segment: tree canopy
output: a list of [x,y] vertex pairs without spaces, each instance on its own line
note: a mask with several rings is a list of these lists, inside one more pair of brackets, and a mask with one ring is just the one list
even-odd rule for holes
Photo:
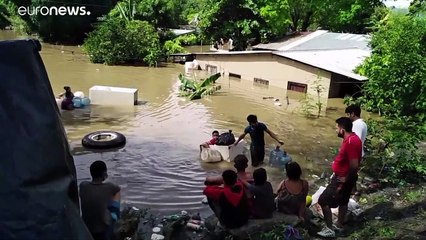
[[116,64],[122,64],[132,62],[143,62],[153,66],[159,57],[160,53],[159,37],[155,28],[145,21],[135,20],[128,21],[123,18],[108,18],[106,21],[99,25],[95,31],[91,32],[83,46],[84,50],[88,53],[90,60],[95,63],[104,63],[109,65]]
[[387,115],[408,116],[415,116],[424,121],[426,120],[426,18],[412,17],[399,13],[392,13],[378,28],[371,40],[372,54],[360,67],[358,71],[369,79],[364,86],[364,94],[367,106],[370,110],[379,111]]

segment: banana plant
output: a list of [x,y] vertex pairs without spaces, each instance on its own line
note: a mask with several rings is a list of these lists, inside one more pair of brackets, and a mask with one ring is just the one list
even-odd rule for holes
[[219,79],[221,75],[220,73],[215,73],[217,74],[212,75],[205,79],[200,82],[193,80],[189,79],[182,74],[179,74],[179,79],[181,83],[180,87],[179,88],[181,92],[180,95],[183,96],[188,96],[189,100],[194,100],[202,98],[203,96],[215,94],[214,93],[222,88],[221,87],[220,85],[216,85],[215,82]]
[[127,0],[125,1],[119,2],[117,5],[120,15],[120,17],[125,19],[128,22],[133,21],[136,13],[136,1],[132,0]]

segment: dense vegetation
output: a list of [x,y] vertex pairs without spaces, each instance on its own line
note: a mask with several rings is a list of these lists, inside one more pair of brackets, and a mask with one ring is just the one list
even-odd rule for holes
[[426,175],[426,156],[419,153],[416,146],[417,142],[426,140],[426,18],[422,18],[417,15],[405,15],[401,13],[391,13],[379,23],[370,43],[373,51],[371,56],[358,68],[358,72],[368,77],[368,81],[363,87],[363,97],[358,100],[366,110],[380,113],[385,118],[369,122],[369,140],[368,145],[372,152],[367,158],[368,169],[386,177],[391,181],[397,182],[401,180],[414,181],[424,179]]
[[95,63],[118,64],[124,64],[130,62],[144,62],[150,65],[154,65],[160,54],[159,41],[159,37],[157,31],[148,22],[137,20],[127,21],[122,18],[109,18],[104,22],[94,31],[89,34],[87,40],[83,46],[84,50],[88,52],[90,60]]
[[[10,24],[16,29],[26,32],[39,34],[42,40],[49,42],[74,43],[80,44],[85,38],[96,38],[96,40],[87,40],[86,47],[92,59],[109,64],[122,64],[122,57],[102,61],[95,53],[108,51],[102,47],[111,47],[107,44],[100,47],[89,46],[91,42],[98,42],[100,37],[104,37],[103,42],[109,41],[108,34],[101,34],[105,30],[98,30],[102,27],[93,28],[97,25],[108,25],[101,28],[105,29],[119,18],[124,18],[131,21],[145,21],[159,31],[159,46],[155,46],[151,55],[161,57],[156,52],[158,48],[162,49],[163,56],[183,50],[182,45],[202,42],[209,44],[222,39],[233,39],[234,50],[243,50],[250,44],[269,41],[286,35],[291,32],[300,31],[305,31],[319,27],[337,31],[362,33],[370,31],[371,17],[378,8],[382,7],[382,3],[378,0],[371,1],[367,0],[326,1],[314,0],[259,0],[255,1],[247,0],[123,0],[86,1],[77,0],[0,0],[0,28]],[[41,15],[25,16],[17,15],[17,6],[85,6],[90,15],[78,16],[45,16]],[[167,33],[167,29],[176,28],[182,25],[191,25],[199,30],[190,41],[176,40],[173,35]],[[117,45],[132,46],[123,38],[114,38]],[[129,55],[129,61],[135,61],[134,56]],[[152,46],[147,47],[147,52],[151,51]],[[149,35],[148,39],[156,37]],[[88,34],[96,29],[95,33]],[[138,58],[144,59],[145,55]]]

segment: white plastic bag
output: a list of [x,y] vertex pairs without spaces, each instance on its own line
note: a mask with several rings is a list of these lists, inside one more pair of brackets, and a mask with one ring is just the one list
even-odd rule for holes
[[222,159],[222,157],[219,151],[211,149],[212,148],[203,148],[200,155],[202,161],[205,162],[211,162],[209,163],[216,162],[220,162]]
[[[312,203],[310,207],[310,208],[312,212],[315,217],[324,218],[321,207],[318,203],[318,200],[321,195],[326,188],[322,186],[315,193],[312,197]],[[355,215],[359,215],[362,211],[360,208],[360,206],[354,199],[350,198],[348,205],[348,212],[351,212],[355,214]],[[338,216],[338,208],[331,208],[332,213],[332,217],[334,221],[337,220]]]

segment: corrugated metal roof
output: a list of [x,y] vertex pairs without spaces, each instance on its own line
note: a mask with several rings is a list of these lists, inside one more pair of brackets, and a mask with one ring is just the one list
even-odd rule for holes
[[370,55],[370,50],[356,49],[329,50],[307,51],[288,51],[274,52],[273,54],[290,59],[313,66],[321,69],[339,74],[361,81],[367,80],[367,78],[353,72],[354,69],[363,62],[364,59]]
[[301,39],[302,39],[312,33],[308,32],[303,32],[305,33],[300,33],[299,35],[291,36],[286,37],[279,41],[263,44],[258,44],[253,46],[253,49],[272,50],[277,50],[286,46]]
[[171,32],[177,36],[186,34],[194,32],[195,30],[179,29],[170,29]]
[[264,50],[266,51],[224,51],[206,52],[194,52],[194,54],[199,55],[240,55],[257,54],[265,54],[272,53],[272,51],[268,51]]
[[[322,34],[319,34],[314,37],[309,39],[305,41],[301,40],[298,44],[294,43],[295,44],[291,48],[283,49],[279,49],[282,50],[333,50],[346,49],[357,48],[365,50],[369,50],[370,49],[368,45],[369,41],[369,36],[367,35],[356,34],[342,33],[326,32],[322,32]],[[306,38],[310,38],[309,34]]]
[[369,40],[369,36],[360,34],[339,33],[329,32],[326,30],[318,30],[312,33],[300,35],[292,38],[281,41],[265,44],[259,44],[252,47],[255,49],[264,49],[280,51],[289,50],[328,50],[345,49],[358,48],[367,50],[369,48],[368,44]]

